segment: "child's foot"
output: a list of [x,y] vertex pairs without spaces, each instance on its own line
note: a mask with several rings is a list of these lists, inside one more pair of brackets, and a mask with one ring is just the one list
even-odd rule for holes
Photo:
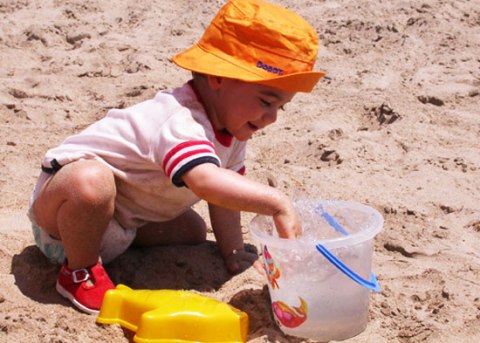
[[64,297],[70,300],[76,307],[85,312],[91,314],[98,314],[106,291],[115,287],[102,265],[98,263],[92,267],[82,269],[70,270],[64,262],[59,273],[56,285],[57,291]]

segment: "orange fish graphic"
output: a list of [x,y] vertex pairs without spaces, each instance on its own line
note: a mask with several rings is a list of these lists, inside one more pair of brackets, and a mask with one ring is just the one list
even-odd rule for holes
[[272,305],[273,311],[278,321],[286,327],[290,328],[294,328],[300,326],[307,318],[307,313],[308,309],[307,304],[303,298],[299,297],[301,305],[300,307],[294,307],[292,308],[280,301],[273,302]]
[[268,250],[266,244],[263,248],[264,260],[264,266],[266,271],[267,277],[268,280],[272,288],[272,289],[279,288],[277,281],[277,280],[280,276],[280,270],[276,265],[271,255]]

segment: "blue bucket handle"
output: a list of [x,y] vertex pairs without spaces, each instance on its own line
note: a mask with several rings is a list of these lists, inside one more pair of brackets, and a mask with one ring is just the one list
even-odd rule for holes
[[[325,220],[326,220],[329,225],[333,227],[336,231],[346,236],[350,235],[349,234],[338,222],[336,222],[334,218],[324,210],[323,209],[319,209],[322,211],[320,213]],[[317,210],[319,210],[318,207]]]
[[317,250],[335,266],[346,275],[354,281],[366,288],[373,291],[377,292],[381,291],[380,287],[374,273],[371,273],[370,281],[366,280],[349,268],[342,262],[337,258],[326,248],[322,244],[318,243],[316,246]]
[[[380,293],[381,289],[375,276],[372,272],[370,276],[370,282],[362,277],[349,268],[329,251],[326,247],[319,243],[316,246],[317,250],[328,260],[341,271],[347,276],[360,285],[368,289]],[[338,232],[344,235],[344,236],[348,236],[349,234],[331,215],[326,212],[321,205],[314,210],[319,214],[326,220],[328,224]]]

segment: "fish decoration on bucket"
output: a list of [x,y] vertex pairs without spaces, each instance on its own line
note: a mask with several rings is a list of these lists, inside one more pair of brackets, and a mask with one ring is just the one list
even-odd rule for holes
[[268,281],[271,285],[272,289],[279,288],[277,281],[281,274],[280,275],[280,270],[275,263],[273,259],[273,258],[268,250],[266,245],[264,245],[263,248],[264,261],[264,265],[266,272]]
[[281,301],[276,301],[272,303],[273,312],[280,323],[286,327],[290,328],[294,328],[299,326],[306,321],[308,308],[306,301],[303,298],[299,297],[301,303],[300,307],[290,307]]

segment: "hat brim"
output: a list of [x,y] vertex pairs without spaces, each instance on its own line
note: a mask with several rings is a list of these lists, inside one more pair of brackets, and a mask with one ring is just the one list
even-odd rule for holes
[[246,82],[250,82],[257,83],[280,89],[289,92],[311,92],[320,79],[326,74],[320,71],[312,71],[292,73],[287,75],[272,75],[259,72],[256,69],[243,66],[204,50],[196,44],[195,45],[173,57],[173,62],[181,68],[195,72],[240,80]]

